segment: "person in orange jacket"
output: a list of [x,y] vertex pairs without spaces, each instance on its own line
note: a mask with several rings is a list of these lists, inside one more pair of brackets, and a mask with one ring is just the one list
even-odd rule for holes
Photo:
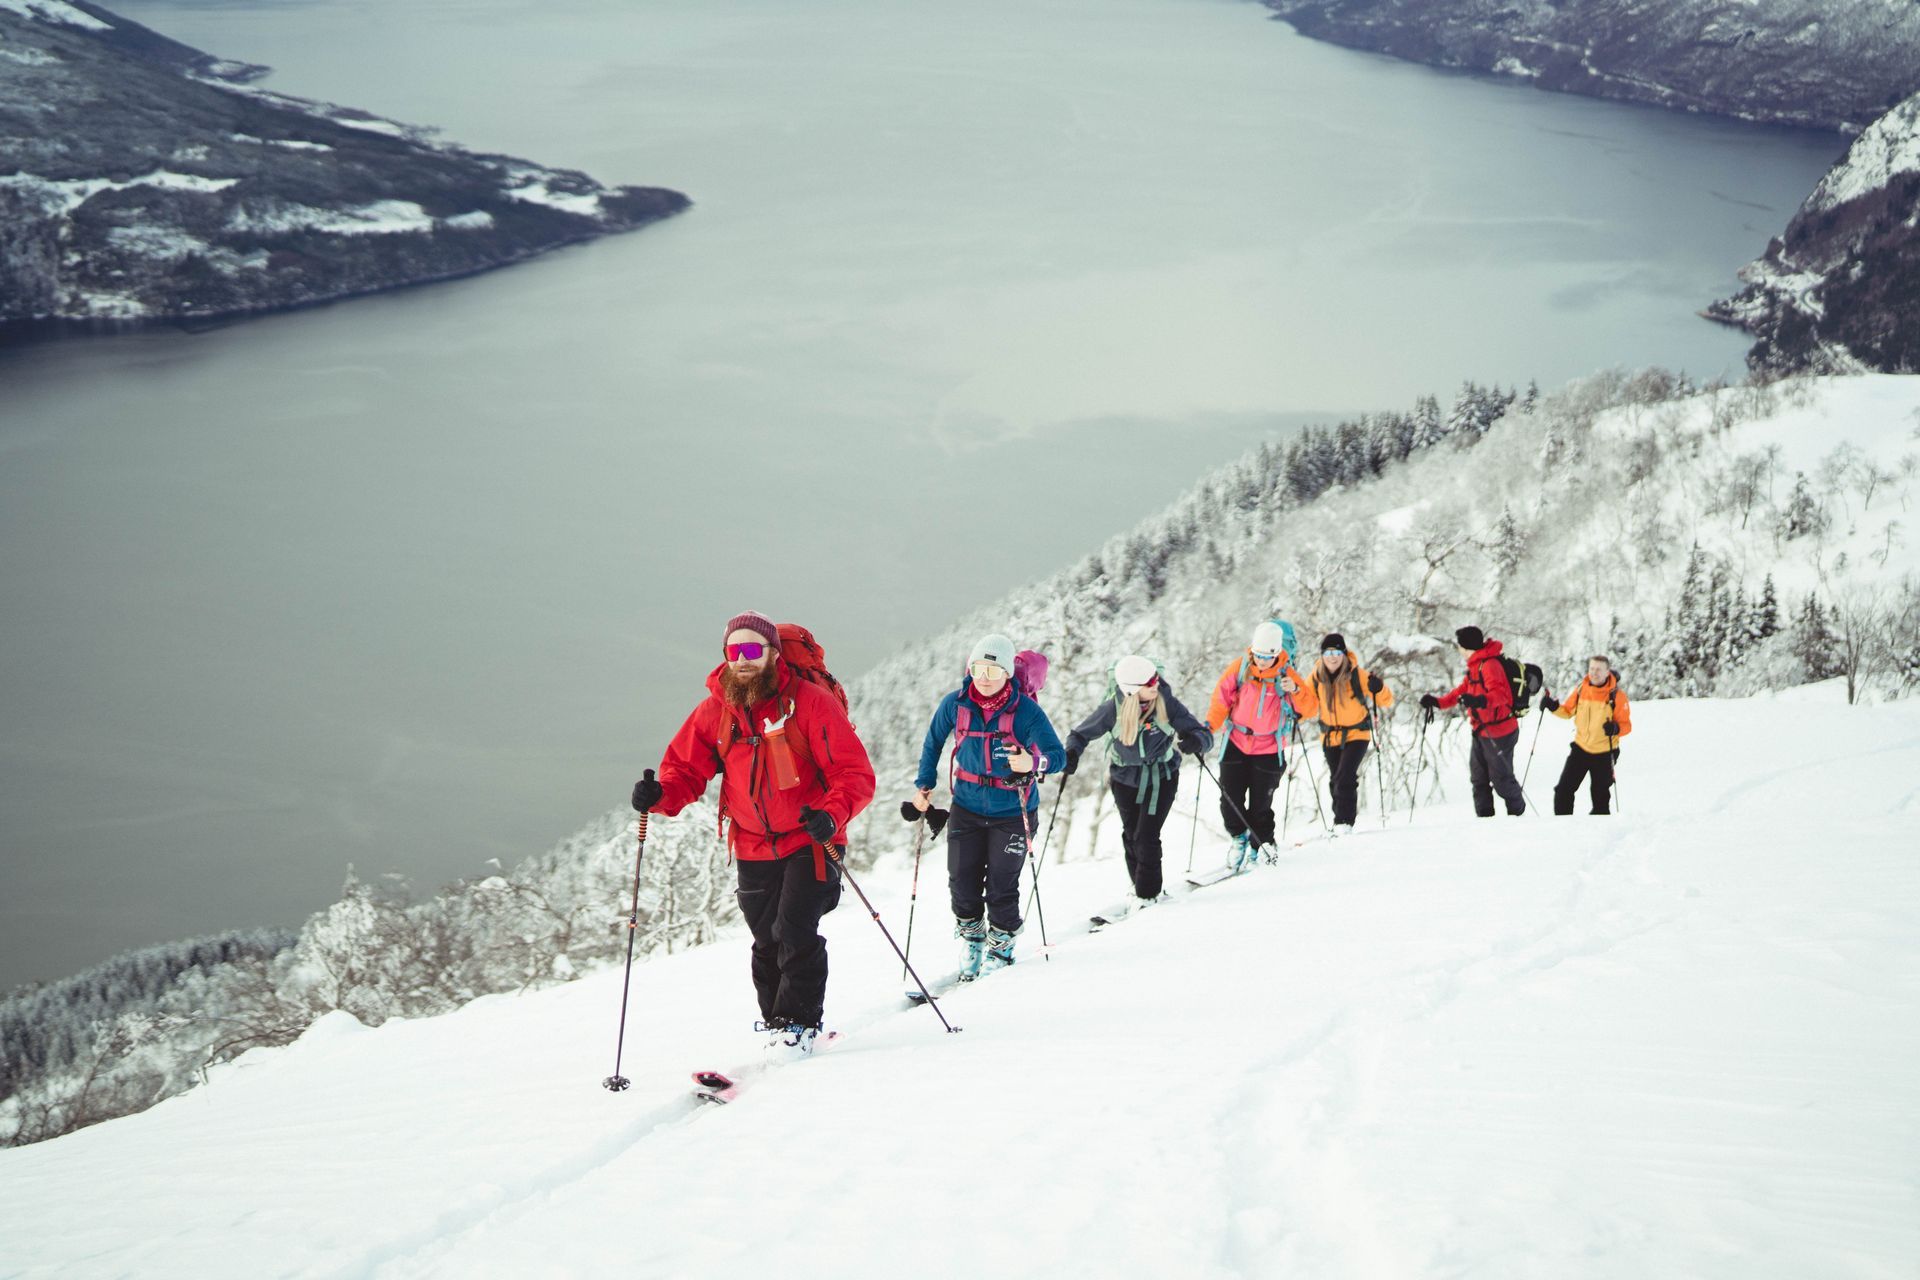
[[1269,620],[1256,627],[1248,650],[1229,664],[1213,689],[1208,723],[1217,738],[1224,727],[1230,727],[1220,764],[1221,812],[1228,833],[1235,843],[1235,868],[1247,866],[1257,851],[1272,845],[1274,837],[1273,796],[1283,776],[1292,716],[1312,717],[1319,707],[1308,682],[1291,666],[1283,629]]
[[1309,673],[1308,684],[1318,703],[1317,717],[1321,725],[1321,743],[1327,764],[1335,835],[1351,834],[1357,812],[1357,782],[1360,765],[1370,746],[1374,709],[1392,706],[1393,695],[1378,675],[1363,669],[1340,633],[1330,633],[1321,640],[1321,656]]
[[1631,732],[1630,705],[1605,654],[1590,657],[1587,675],[1563,703],[1548,694],[1540,704],[1558,717],[1574,721],[1575,739],[1553,795],[1555,815],[1572,815],[1575,796],[1583,779],[1590,778],[1591,814],[1608,815],[1620,739]]

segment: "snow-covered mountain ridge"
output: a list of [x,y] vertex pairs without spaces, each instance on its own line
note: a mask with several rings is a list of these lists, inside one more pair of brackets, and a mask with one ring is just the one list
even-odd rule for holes
[[1920,94],[1913,95],[1871,125],[1826,176],[1762,257],[1740,272],[1747,285],[1738,295],[1714,304],[1708,314],[1754,333],[1759,338],[1749,359],[1757,368],[1778,371],[1864,368],[1905,371],[1920,369]]
[[1920,86],[1920,8],[1905,0],[1670,0],[1652,5],[1627,0],[1261,0],[1306,36],[1431,64],[1506,75],[1543,88],[1770,122],[1858,131]]
[[[213,1069],[209,1085],[138,1115],[0,1156],[0,1272],[25,1277],[531,1277],[906,1276],[1476,1278],[1687,1276],[1711,1280],[1861,1280],[1905,1274],[1920,1255],[1919,1083],[1919,873],[1909,852],[1920,704],[1849,707],[1833,684],[1751,699],[1641,702],[1623,765],[1617,817],[1474,821],[1460,799],[1461,759],[1447,755],[1448,799],[1340,844],[1323,844],[1090,937],[1082,922],[1122,887],[1110,826],[1099,858],[1049,867],[1044,887],[1056,948],[947,1001],[958,1036],[899,1000],[899,964],[857,905],[829,915],[829,1017],[849,1034],[830,1052],[760,1077],[731,1108],[699,1110],[688,1095],[690,1069],[752,1059],[743,938],[636,968],[622,1095],[603,1091],[622,991],[617,965],[560,988],[370,1030],[334,1012],[296,1043]],[[908,877],[899,869],[866,878],[889,921],[903,918]],[[924,902],[915,959],[933,965],[948,947]],[[1203,824],[1196,864],[1218,864],[1222,842]],[[1548,720],[1542,762],[1565,751],[1566,726]]]
[[0,324],[46,321],[110,321],[213,316],[276,309],[480,271],[578,241],[640,226],[686,208],[684,195],[658,188],[604,186],[585,175],[432,142],[429,132],[355,111],[242,86],[265,69],[222,62],[81,0],[8,0],[0,6]]

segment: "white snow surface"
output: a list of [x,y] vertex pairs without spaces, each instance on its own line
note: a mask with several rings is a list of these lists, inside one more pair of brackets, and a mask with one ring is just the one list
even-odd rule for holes
[[1885,187],[1895,176],[1920,169],[1920,94],[1915,94],[1888,111],[1860,134],[1840,163],[1823,178],[1807,201],[1808,212],[1822,212]]
[[382,200],[346,209],[334,210],[296,204],[273,202],[263,207],[243,207],[235,212],[229,222],[231,228],[238,231],[281,232],[299,229],[310,229],[337,234],[394,234],[432,232],[436,221],[416,201]]
[[122,182],[102,178],[88,179],[54,180],[24,173],[0,176],[0,184],[39,198],[46,209],[55,216],[65,216],[97,194],[140,186],[215,195],[235,185],[239,178],[217,179],[162,170],[157,170],[146,175]]
[[[1444,764],[1454,796],[1383,827],[1367,802],[1357,836],[1288,850],[1281,863],[1087,934],[1085,918],[1125,891],[1111,825],[1095,858],[1048,866],[1043,883],[1053,953],[1043,961],[1030,923],[1017,966],[945,1001],[958,1036],[900,1000],[900,966],[852,895],[826,925],[834,962],[828,1016],[848,1034],[833,1050],[759,1076],[731,1108],[700,1108],[688,1095],[690,1069],[752,1060],[746,944],[738,937],[636,968],[622,1094],[607,1093],[622,975],[615,968],[536,995],[489,997],[441,1019],[364,1027],[336,1013],[287,1049],[251,1053],[190,1094],[55,1141],[0,1153],[0,1272],[17,1277],[169,1276],[1078,1277],[1912,1277],[1920,1255],[1920,863],[1913,855],[1920,772],[1920,704],[1847,707],[1831,684],[1766,699],[1636,705],[1616,817],[1472,819],[1458,758]],[[913,954],[931,976],[950,954],[935,857],[923,882]],[[862,878],[898,937],[907,919],[908,868],[883,864]],[[1569,735],[1547,718],[1529,790],[1544,800]],[[1192,792],[1185,789],[1167,832],[1169,872],[1184,867]],[[1211,788],[1205,788],[1198,866],[1221,861]]]
[[112,30],[112,26],[61,0],[0,0],[0,7],[30,19],[38,19],[95,31]]

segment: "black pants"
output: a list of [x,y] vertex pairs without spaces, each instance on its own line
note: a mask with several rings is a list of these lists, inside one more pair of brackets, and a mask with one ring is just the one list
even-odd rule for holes
[[1333,821],[1335,825],[1354,825],[1357,813],[1357,792],[1359,769],[1370,745],[1368,739],[1349,738],[1339,746],[1325,745],[1323,749],[1328,769]]
[[825,883],[816,879],[814,858],[808,849],[773,860],[737,860],[737,901],[752,935],[751,970],[763,1021],[784,1020],[817,1027],[822,1021],[828,962],[825,939],[818,932],[819,919],[839,903],[840,870],[829,861]]
[[1020,896],[1021,876],[1027,853],[1026,819],[1018,814],[1001,817],[986,817],[955,804],[946,828],[950,895],[953,914],[959,919],[976,920],[985,913],[991,927],[1017,933],[1022,924]]
[[1513,771],[1513,760],[1519,736],[1517,731],[1499,738],[1473,738],[1470,762],[1470,776],[1476,814],[1483,817],[1495,817],[1494,794],[1498,792],[1510,815],[1519,815],[1525,812],[1525,800],[1518,780]]
[[1284,775],[1285,763],[1283,755],[1248,755],[1230,741],[1220,764],[1219,782],[1222,790],[1221,811],[1226,830],[1230,838],[1249,831],[1257,845],[1270,845],[1274,838],[1273,796]]
[[1148,813],[1146,805],[1137,799],[1137,785],[1110,778],[1110,787],[1122,821],[1122,839],[1127,869],[1137,897],[1152,898],[1158,896],[1163,886],[1161,834],[1178,787],[1178,773],[1170,773],[1162,779],[1159,786],[1156,812]]
[[1614,761],[1611,752],[1591,753],[1575,745],[1570,750],[1570,754],[1554,791],[1554,812],[1558,815],[1571,815],[1574,811],[1574,801],[1582,781],[1591,776],[1592,813],[1598,815],[1610,814],[1610,796],[1614,773]]

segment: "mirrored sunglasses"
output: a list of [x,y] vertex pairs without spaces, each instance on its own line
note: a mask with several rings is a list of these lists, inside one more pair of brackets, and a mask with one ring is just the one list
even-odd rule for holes
[[979,680],[991,679],[996,673],[1005,676],[1005,669],[995,663],[982,660],[970,663],[969,672],[972,677]]
[[1266,652],[1254,651],[1251,655],[1256,662],[1263,664],[1271,663],[1276,660],[1278,656],[1278,652]]
[[1125,694],[1136,694],[1143,689],[1156,688],[1160,682],[1157,674],[1140,683],[1121,683],[1118,688]]
[[725,645],[725,655],[728,661],[756,661],[763,657],[767,649],[765,644],[758,642],[746,642]]
[[1328,657],[1342,657],[1346,654],[1344,650],[1336,648],[1328,648],[1323,650],[1323,656]]

